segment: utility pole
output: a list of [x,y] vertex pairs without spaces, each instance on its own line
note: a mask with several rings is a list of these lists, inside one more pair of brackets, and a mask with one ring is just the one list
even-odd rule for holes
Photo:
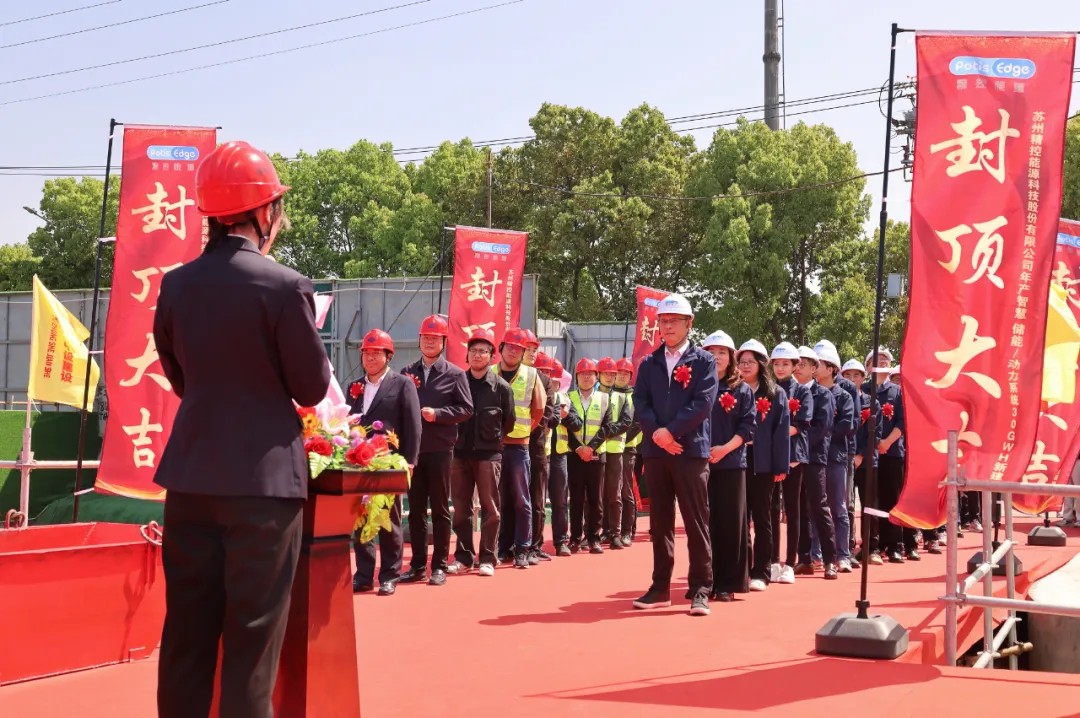
[[488,202],[487,213],[487,224],[488,228],[492,228],[492,195],[493,173],[493,156],[491,148],[488,147],[487,155],[488,153],[487,182],[487,198]]
[[774,131],[779,130],[779,69],[781,58],[778,39],[778,0],[765,0],[765,51],[763,57],[765,76],[764,84],[765,96],[764,102],[765,110],[765,121],[768,127]]

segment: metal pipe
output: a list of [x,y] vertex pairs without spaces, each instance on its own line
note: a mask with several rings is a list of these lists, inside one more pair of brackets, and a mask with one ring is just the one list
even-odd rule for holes
[[28,394],[26,403],[25,422],[22,439],[22,448],[20,458],[22,464],[20,472],[20,511],[24,517],[29,517],[30,467],[33,459],[31,435],[32,403]]
[[958,533],[959,514],[958,503],[958,488],[956,484],[957,472],[958,430],[949,430],[947,456],[948,464],[948,485],[946,489],[947,503],[947,530],[949,538],[946,544],[946,596],[949,600],[945,603],[945,657],[947,666],[955,666],[957,658],[957,640],[958,606],[955,600],[958,584],[958,547],[955,538]]
[[[996,560],[993,556],[991,532],[984,530],[983,535],[983,554],[984,564],[978,568],[985,569],[983,577],[983,597],[993,597],[993,584],[992,567],[996,564]],[[994,637],[994,630],[992,610],[988,608],[983,610],[984,649],[989,653]],[[992,497],[990,493],[983,492],[981,496],[982,504],[982,514],[984,518],[992,514]],[[965,582],[964,594],[968,592],[967,582]]]
[[[21,459],[17,460],[0,460],[0,469],[13,469],[20,470],[25,466],[31,470],[38,469],[74,469],[77,465],[77,461],[73,460],[45,460],[41,461],[35,460],[25,463]],[[83,461],[83,467],[89,469],[95,469],[99,467],[100,461],[94,460],[92,461]]]
[[[1013,517],[1012,494],[1007,491],[1001,495],[1004,503],[1005,523],[1005,544],[1009,544],[1009,549],[1006,555],[1006,582],[1008,599],[1015,599],[1015,565],[1014,558],[1015,544],[1013,540]],[[1016,641],[1016,616],[1014,611],[1010,609],[1008,618],[1006,622],[1009,626],[1008,635],[1012,646]],[[1010,653],[1009,660],[1009,670],[1014,671],[1018,670],[1018,660],[1016,655]],[[995,652],[1000,646],[1000,642],[995,638]]]
[[[998,629],[994,637],[992,647],[987,651],[983,651],[974,665],[975,668],[983,668],[992,667],[993,660],[1001,655],[999,651],[1010,631],[1014,631],[1017,620],[1015,616],[1009,616]],[[1015,656],[1010,656],[1010,663],[1015,660]]]
[[1008,609],[1033,613],[1071,617],[1080,617],[1080,606],[1072,606],[1044,603],[1019,599],[1012,599],[972,595],[958,597],[957,601],[963,604],[982,607]]
[[1061,485],[1057,484],[1043,484],[1012,482],[1005,482],[978,480],[968,480],[965,485],[965,489],[969,491],[998,492],[1006,491],[1013,494],[1040,495],[1071,497],[1080,497],[1080,486],[1068,484]]
[[989,560],[984,560],[972,574],[966,578],[961,592],[965,594],[970,591],[979,580],[984,580],[986,576],[991,575],[992,579],[992,569],[1009,551],[1014,546],[1011,541],[1006,540],[992,553]]

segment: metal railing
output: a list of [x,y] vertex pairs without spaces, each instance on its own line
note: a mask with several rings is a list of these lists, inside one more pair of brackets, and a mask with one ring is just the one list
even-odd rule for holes
[[[949,431],[948,436],[948,478],[942,485],[946,487],[947,498],[946,595],[941,598],[945,603],[945,659],[948,666],[956,666],[958,617],[959,609],[965,605],[983,608],[984,647],[973,667],[980,668],[993,668],[994,660],[1007,657],[1010,670],[1018,670],[1018,655],[1031,646],[1016,646],[1017,611],[1073,617],[1080,617],[1080,607],[1016,599],[1014,554],[1015,546],[1012,498],[1014,494],[1047,495],[1080,498],[1080,486],[973,480],[968,480],[962,468],[958,468],[958,431]],[[958,563],[959,496],[962,491],[980,492],[984,522],[993,513],[992,493],[1002,494],[1005,540],[995,549],[992,542],[990,527],[985,525],[983,533],[982,562],[964,581],[960,583]],[[993,596],[993,569],[1003,559],[1005,563],[1006,598]],[[994,608],[1007,610],[1007,617],[995,631],[993,613]],[[969,591],[982,581],[983,595],[970,595]]]

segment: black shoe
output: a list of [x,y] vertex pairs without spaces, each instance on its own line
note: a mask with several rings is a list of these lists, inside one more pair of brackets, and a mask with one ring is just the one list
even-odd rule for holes
[[734,595],[729,592],[719,592],[715,594],[716,600],[720,602],[734,602]]
[[378,591],[378,595],[383,596],[390,596],[395,594],[396,590],[396,582],[392,581],[380,583]]
[[853,570],[857,570],[861,568],[861,561],[853,557],[850,560],[850,565]]
[[527,555],[523,552],[519,552],[512,557],[514,568],[521,569],[527,569],[530,565]]
[[498,559],[499,563],[503,564],[507,564],[514,563],[516,557],[514,553],[506,553],[499,556]]
[[888,562],[894,564],[899,564],[903,563],[904,559],[900,552],[896,551],[888,552]]
[[538,565],[540,563],[540,559],[535,550],[530,550],[526,555],[527,561],[530,566]]
[[446,572],[440,569],[432,571],[428,584],[432,586],[443,586],[446,582]]
[[706,616],[710,614],[708,594],[704,590],[699,590],[694,596],[691,604],[690,613],[691,616]]
[[557,548],[556,555],[560,557],[568,557],[572,555],[572,552],[569,546],[565,544],[560,544]]
[[575,540],[569,543],[568,549],[571,554],[575,554],[580,552],[582,550],[582,546],[580,542]]
[[552,561],[552,556],[541,549],[534,549],[533,553],[539,561]]
[[621,537],[621,541],[624,548],[628,548],[632,546],[632,537],[628,534],[626,534]]
[[604,550],[599,540],[595,540],[590,543],[589,552],[592,554],[603,554]]
[[906,552],[906,559],[910,561],[920,561],[921,557],[917,549],[914,548]]
[[354,593],[361,593],[373,591],[373,584],[369,582],[363,582],[358,578],[354,576],[353,583],[353,589]]
[[622,542],[620,538],[616,537],[611,540],[608,547],[612,550],[622,550],[623,546]]
[[398,580],[399,583],[418,583],[428,580],[426,568],[421,569],[411,568],[410,570],[401,576]]
[[813,564],[807,563],[799,563],[794,568],[794,574],[797,576],[810,576],[814,575],[814,568]]
[[633,602],[633,608],[641,610],[647,610],[671,607],[670,591],[661,591],[650,588],[645,595]]
[[940,545],[937,541],[932,541],[927,545],[926,549],[929,554],[940,555],[942,552]]

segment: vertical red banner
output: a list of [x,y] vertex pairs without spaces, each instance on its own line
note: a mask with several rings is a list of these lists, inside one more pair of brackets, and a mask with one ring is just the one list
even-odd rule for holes
[[462,367],[466,367],[466,352],[468,337],[476,329],[481,328],[493,330],[497,346],[506,331],[520,323],[522,281],[524,274],[528,233],[522,232],[464,227],[455,227],[454,273],[448,312],[450,334],[446,349],[448,361]]
[[122,177],[112,283],[105,335],[105,381],[109,405],[101,462],[95,487],[98,491],[137,498],[163,500],[165,491],[152,483],[158,462],[166,446],[180,401],[162,373],[153,338],[153,318],[162,275],[201,255],[204,241],[204,221],[196,207],[195,172],[200,159],[216,148],[216,130],[212,128],[124,127]]
[[658,332],[658,323],[657,308],[661,300],[668,296],[669,292],[642,286],[636,286],[637,320],[632,360],[635,368],[635,380],[638,366],[646,356],[656,350],[660,344],[660,338]]
[[[1080,433],[1075,430],[1080,424],[1080,393],[1074,383],[1072,401],[1048,401],[1040,417],[1035,446],[1023,479],[1027,483],[1067,484],[1080,449]],[[1076,287],[1080,280],[1080,222],[1062,219],[1059,225],[1051,282],[1064,292],[1066,308],[1075,323],[1080,324],[1080,292]],[[1027,513],[1036,514],[1059,509],[1062,502],[1060,497],[1029,495],[1014,495],[1014,506]],[[1071,369],[1071,378],[1075,382],[1080,378],[1076,366],[1076,345],[1069,347],[1057,347],[1065,352],[1062,370]],[[1051,343],[1052,334],[1053,310],[1051,306],[1051,316],[1047,324],[1047,345]],[[1066,340],[1076,339],[1066,330]],[[1046,394],[1044,379],[1044,399]]]
[[892,516],[909,525],[931,529],[945,522],[944,492],[938,487],[947,472],[947,431],[959,430],[960,460],[970,478],[1020,482],[1029,464],[1039,422],[1047,299],[1061,199],[1065,124],[1070,101],[1075,35],[1062,33],[1031,36],[922,33],[917,35],[918,103],[912,200],[911,292],[902,363],[907,469],[905,488]]

